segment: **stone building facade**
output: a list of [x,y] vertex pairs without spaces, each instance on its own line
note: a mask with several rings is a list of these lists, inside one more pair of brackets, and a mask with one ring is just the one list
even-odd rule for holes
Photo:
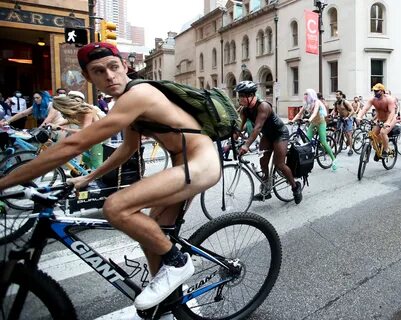
[[[222,87],[234,98],[233,88],[240,80],[252,80],[259,84],[258,96],[270,100],[281,115],[287,115],[287,107],[302,105],[303,93],[306,88],[313,88],[318,92],[319,84],[319,55],[306,53],[306,35],[305,10],[316,10],[313,0],[244,0],[241,5],[228,1],[224,7],[215,8],[193,23],[190,28],[176,37],[175,51],[180,53],[175,60],[175,81],[187,83],[195,83],[197,87]],[[338,0],[334,1],[328,0],[322,14],[323,27],[322,40],[322,91],[327,100],[334,101],[336,89],[342,89],[349,99],[356,95],[362,95],[365,99],[371,95],[371,85],[377,82],[383,82],[396,96],[401,97],[401,89],[398,85],[398,74],[393,71],[401,69],[401,38],[396,34],[401,28],[401,20],[396,17],[399,5],[397,0]],[[184,76],[180,66],[186,61],[191,61],[190,68],[195,64],[195,72],[191,71]]]

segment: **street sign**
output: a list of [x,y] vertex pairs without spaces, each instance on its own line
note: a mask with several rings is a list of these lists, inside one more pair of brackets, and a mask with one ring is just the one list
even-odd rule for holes
[[281,87],[279,82],[274,82],[273,85],[273,93],[275,98],[279,98],[280,97],[280,93]]
[[79,44],[84,45],[88,43],[88,39],[87,30],[85,29],[79,28],[65,28],[65,42],[72,44]]

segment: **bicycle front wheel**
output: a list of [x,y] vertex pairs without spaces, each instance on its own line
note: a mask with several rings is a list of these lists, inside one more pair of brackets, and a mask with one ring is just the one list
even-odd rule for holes
[[192,256],[196,272],[187,282],[183,284],[180,291],[184,294],[190,293],[202,283],[206,288],[213,283],[230,279],[226,284],[218,286],[188,301],[174,312],[178,319],[217,319],[221,320],[228,319],[245,319],[264,302],[276,282],[281,265],[282,256],[280,239],[274,227],[265,219],[258,215],[250,213],[236,213],[222,216],[205,224],[190,237],[189,242],[207,252],[219,260],[235,264],[239,272],[233,275],[224,268],[198,254]]
[[[71,301],[65,292],[59,284],[49,276],[41,271],[36,269],[31,269],[18,263],[13,269],[9,283],[0,285],[0,301],[1,305],[2,319],[62,319],[64,320],[77,319],[76,313]],[[1,264],[0,269],[3,273],[5,264]]]
[[[324,148],[320,141],[319,141],[317,149],[317,154],[316,158],[318,163],[321,168],[326,169],[330,168],[333,160],[331,158]],[[336,142],[334,138],[330,136],[326,136],[326,140],[332,151],[334,155],[337,154],[337,146]]]
[[240,212],[247,212],[251,204],[254,193],[254,184],[250,173],[237,164],[229,164],[223,166],[224,182],[224,202],[225,206],[223,209],[223,202],[222,198],[223,188],[223,178],[217,184],[203,192],[201,195],[201,204],[202,210],[206,217],[211,220],[214,218],[218,217],[225,213]]
[[156,173],[164,170],[168,167],[169,161],[169,154],[160,144],[152,140],[141,143],[144,148],[142,157],[144,161],[145,165],[144,172],[143,176],[150,176]]
[[366,167],[366,166],[369,161],[371,147],[370,143],[365,143],[362,147],[362,151],[361,151],[358,169],[358,180],[361,180],[364,174]]
[[389,170],[393,168],[397,160],[398,153],[397,150],[397,146],[396,142],[392,139],[390,139],[388,145],[388,157],[382,159],[382,161],[383,167],[387,170]]
[[365,140],[365,138],[367,134],[365,131],[359,131],[359,133],[354,136],[353,139],[353,144],[352,146],[355,153],[360,154],[362,149],[363,144]]
[[[51,185],[60,184],[66,182],[66,176],[62,168],[59,167],[31,181],[36,187],[53,186]],[[10,207],[14,209],[21,210],[33,210],[33,201],[26,199],[23,200],[19,199],[8,199],[3,201]],[[24,165],[31,160],[25,160],[18,163],[11,167],[6,170],[4,174],[6,175]],[[6,190],[11,192],[20,190],[25,187],[18,185]]]

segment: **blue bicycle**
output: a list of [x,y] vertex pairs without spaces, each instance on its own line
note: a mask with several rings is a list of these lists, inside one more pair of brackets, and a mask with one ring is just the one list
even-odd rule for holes
[[[237,213],[222,216],[205,224],[188,239],[183,238],[179,234],[184,221],[183,216],[188,206],[184,203],[176,225],[162,228],[174,243],[178,244],[182,251],[190,254],[195,266],[195,274],[164,301],[154,308],[139,312],[140,316],[147,319],[158,319],[162,314],[171,313],[178,319],[245,319],[266,299],[275,283],[279,273],[282,255],[280,240],[276,231],[266,219],[251,213]],[[78,234],[84,230],[102,230],[102,236],[109,230],[115,230],[104,220],[97,219],[57,217],[52,209],[61,201],[71,194],[72,186],[62,185],[48,188],[29,189],[0,196],[0,200],[15,198],[28,198],[34,201],[37,222],[30,238],[19,250],[10,250],[7,260],[0,264],[0,303],[3,319],[42,319],[47,318],[72,320],[77,318],[76,312],[70,299],[58,283],[38,268],[38,262],[49,239],[54,239],[63,244],[98,273],[107,281],[133,301],[148,283],[149,273],[147,265],[139,244],[135,246],[133,252],[125,254],[125,264],[119,265],[110,259],[106,259],[90,247]]]

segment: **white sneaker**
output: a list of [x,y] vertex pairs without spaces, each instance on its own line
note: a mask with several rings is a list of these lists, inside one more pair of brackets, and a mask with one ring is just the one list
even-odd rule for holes
[[177,288],[193,275],[194,271],[194,265],[188,253],[185,253],[187,260],[186,264],[182,267],[178,268],[171,266],[163,265],[155,276],[150,282],[148,286],[137,296],[134,302],[135,307],[139,310],[145,310],[155,306],[165,299]]

